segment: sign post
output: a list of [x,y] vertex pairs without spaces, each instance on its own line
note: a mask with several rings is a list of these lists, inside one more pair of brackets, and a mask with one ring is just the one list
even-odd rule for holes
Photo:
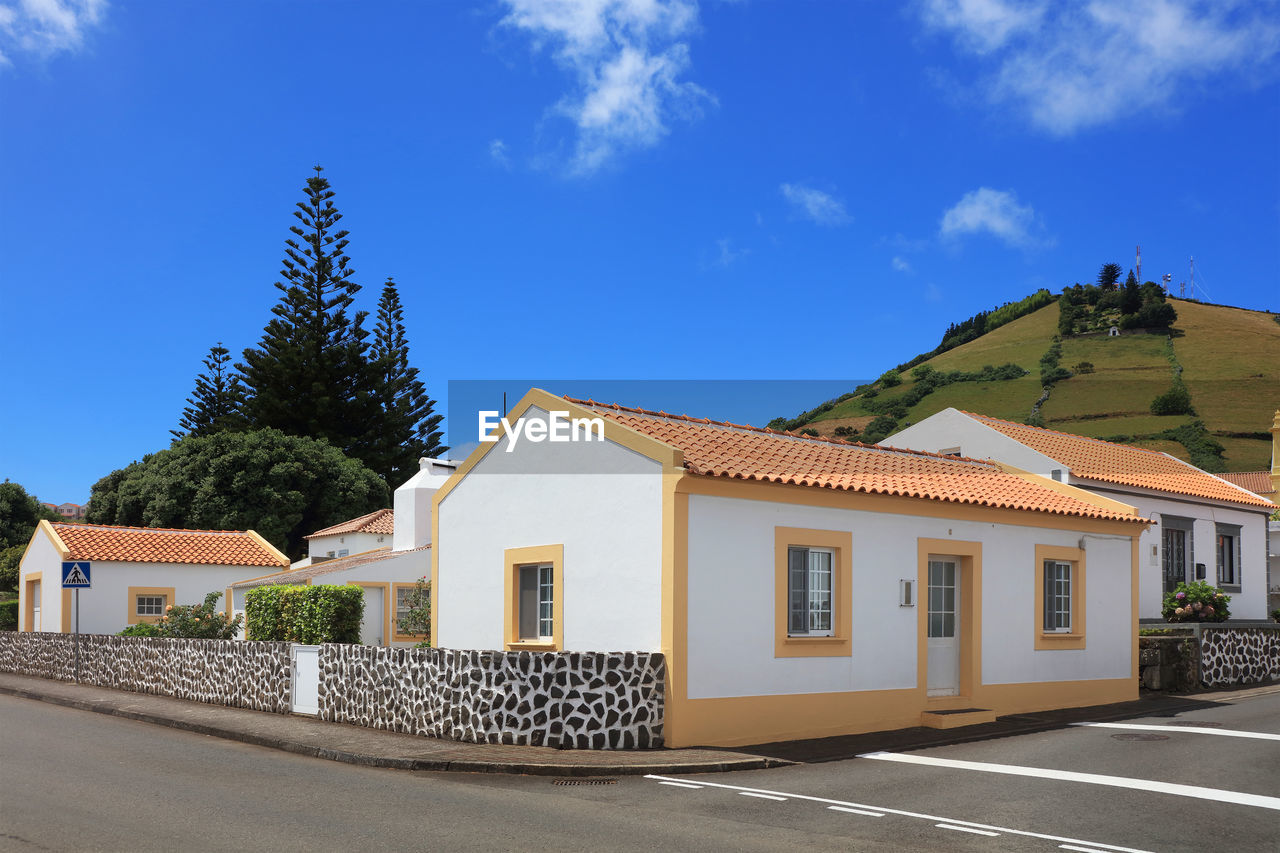
[[91,563],[86,561],[69,561],[61,563],[62,589],[75,589],[75,650],[74,677],[78,684],[80,680],[79,605],[79,591],[83,588],[91,588]]

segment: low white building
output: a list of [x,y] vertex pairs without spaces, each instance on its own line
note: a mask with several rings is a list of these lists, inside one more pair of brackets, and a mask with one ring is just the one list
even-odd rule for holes
[[91,588],[80,590],[80,633],[116,633],[132,624],[159,621],[169,605],[202,603],[208,592],[224,592],[232,582],[254,573],[287,567],[288,558],[255,532],[157,529],[41,521],[25,551],[19,570],[19,631],[71,632],[74,628],[73,591],[61,589],[61,564],[65,561],[90,561]]
[[308,557],[293,565],[300,567],[327,559],[338,559],[381,549],[388,551],[391,547],[394,529],[394,511],[388,507],[317,531],[305,537],[308,547]]
[[1139,618],[1160,621],[1164,594],[1183,582],[1204,580],[1230,593],[1232,620],[1261,620],[1267,615],[1267,518],[1276,506],[1260,496],[1165,453],[1015,423],[947,408],[885,439],[881,445],[991,460],[1135,506],[1141,515],[1157,523],[1141,537]]
[[[660,651],[666,659],[665,740],[669,746],[733,745],[930,725],[946,727],[990,720],[997,715],[1131,700],[1137,697],[1137,540],[1148,525],[1131,507],[1034,474],[1007,471],[994,463],[891,450],[562,398],[534,389],[507,416],[544,425],[479,447],[433,497],[433,646],[541,651]],[[550,441],[554,411],[588,425],[598,418],[600,438]]]

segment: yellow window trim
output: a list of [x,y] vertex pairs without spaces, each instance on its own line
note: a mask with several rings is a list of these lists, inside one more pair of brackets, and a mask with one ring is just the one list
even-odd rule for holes
[[[1078,548],[1059,546],[1036,545],[1035,549],[1034,626],[1034,649],[1040,650],[1086,649],[1085,583],[1086,579],[1085,551]],[[1047,559],[1072,564],[1071,583],[1071,632],[1046,632],[1044,626],[1044,564]]]
[[141,616],[137,614],[137,596],[142,595],[165,596],[165,606],[171,606],[175,604],[175,587],[164,588],[160,587],[137,587],[129,586],[128,590],[127,605],[128,610],[126,625],[132,625],[142,623],[158,623],[162,616]]
[[[396,615],[398,611],[398,590],[402,588],[412,589],[416,587],[416,583],[397,583],[391,583],[389,604],[387,605],[389,614],[389,632],[383,636],[390,636],[395,642],[421,642],[429,640],[429,636],[422,634],[405,634],[400,631]],[[434,587],[432,587],[432,596],[434,599]]]
[[[785,527],[775,527],[775,658],[790,657],[851,657],[851,622],[852,596],[851,571],[852,537],[851,532]],[[832,587],[833,617],[833,635],[826,637],[810,637],[788,636],[788,549],[792,546],[830,549],[833,553]]]
[[[504,606],[505,644],[507,650],[559,651],[564,649],[563,628],[564,597],[563,569],[564,565],[562,544],[504,549],[504,583],[505,589]],[[553,571],[553,637],[549,643],[544,640],[521,640],[519,636],[519,595],[518,572],[521,566],[551,564]]]

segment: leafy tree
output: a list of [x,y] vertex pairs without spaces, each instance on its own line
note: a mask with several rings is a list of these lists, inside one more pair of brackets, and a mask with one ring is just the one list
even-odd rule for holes
[[210,351],[204,362],[208,372],[197,375],[195,392],[186,402],[188,403],[179,422],[179,429],[170,431],[177,439],[186,435],[202,436],[226,429],[234,430],[247,428],[243,410],[245,399],[245,389],[240,376],[228,367],[231,357],[228,350],[219,341]]
[[1169,328],[1177,320],[1177,313],[1175,308],[1167,302],[1159,302],[1157,303],[1147,303],[1141,308],[1136,316],[1140,327],[1151,328]]
[[1122,291],[1120,308],[1122,314],[1129,315],[1137,313],[1143,305],[1143,299],[1141,290],[1132,269]]
[[902,383],[902,378],[900,372],[894,369],[892,369],[883,373],[879,378],[880,385],[885,388],[896,387]]
[[379,433],[371,439],[374,446],[370,466],[394,488],[418,472],[418,459],[424,456],[437,457],[446,451],[439,426],[443,416],[434,412],[435,403],[427,394],[417,368],[409,365],[408,342],[403,323],[403,310],[397,286],[390,276],[384,285],[378,307],[371,351],[374,387],[381,413]]
[[23,486],[5,479],[0,485],[0,589],[15,589],[18,582],[19,564],[31,537],[41,520],[57,521],[61,519],[59,515],[28,494]]
[[431,583],[425,576],[416,581],[414,588],[407,597],[405,615],[397,618],[397,626],[400,633],[424,638],[419,647],[430,647],[431,609]]
[[1105,291],[1115,290],[1123,271],[1121,265],[1114,263],[1106,263],[1101,267],[1098,275],[1097,284],[1099,288]]
[[89,522],[154,527],[217,529],[252,529],[295,559],[305,552],[304,536],[318,529],[389,505],[389,489],[381,478],[325,441],[268,430],[221,432],[206,436],[186,436],[167,448],[102,478],[94,485],[87,515]]
[[317,166],[305,189],[305,201],[298,203],[294,215],[298,222],[289,228],[295,238],[287,238],[282,282],[274,283],[281,295],[257,347],[244,350],[244,363],[239,365],[249,396],[244,410],[253,429],[274,428],[292,435],[324,438],[341,451],[363,461],[371,459],[372,438],[382,429],[367,356],[369,332],[363,327],[367,312],[349,313],[360,287],[354,280],[347,249],[349,232],[337,227],[342,217],[333,201],[335,194]]
[[1190,395],[1185,387],[1180,383],[1156,397],[1152,402],[1150,408],[1151,413],[1155,415],[1173,415],[1194,414]]

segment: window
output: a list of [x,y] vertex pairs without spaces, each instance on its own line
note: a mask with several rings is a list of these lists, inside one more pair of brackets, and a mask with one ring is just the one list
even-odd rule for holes
[[1070,563],[1051,560],[1045,560],[1044,565],[1044,632],[1071,632],[1072,603],[1071,586],[1071,572],[1072,568]]
[[160,595],[138,595],[136,598],[136,615],[144,617],[148,617],[163,616],[166,602],[165,596]]
[[1074,547],[1035,545],[1034,592],[1034,649],[1042,650],[1085,649],[1086,609],[1085,584],[1086,580],[1085,550]]
[[554,631],[554,567],[550,565],[527,565],[519,567],[519,600],[518,639],[524,641],[550,641]]
[[1216,547],[1217,569],[1217,582],[1219,586],[1237,586],[1241,585],[1240,560],[1240,526],[1223,524],[1217,524],[1216,529],[1217,538]]
[[338,549],[336,556],[339,558],[341,558],[349,556],[349,549]]
[[563,545],[547,545],[504,550],[506,569],[505,637],[508,648],[539,650],[562,650],[564,646],[563,589],[564,577]]
[[850,656],[851,616],[851,576],[850,561],[852,535],[848,532],[776,527],[774,539],[775,581],[775,657],[830,656]]
[[399,634],[405,633],[400,627],[402,621],[408,617],[410,606],[410,599],[416,587],[411,586],[397,585],[395,588],[395,614],[394,633]]
[[828,549],[815,549],[800,547],[788,547],[789,580],[788,584],[789,636],[831,636],[833,631],[832,625],[833,603],[833,552]]

